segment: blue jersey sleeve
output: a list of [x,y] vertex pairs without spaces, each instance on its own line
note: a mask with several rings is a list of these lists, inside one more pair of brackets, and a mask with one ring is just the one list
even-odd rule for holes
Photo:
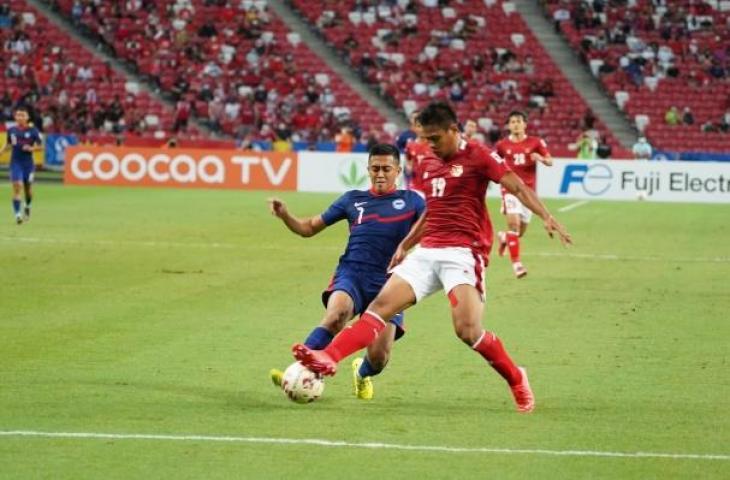
[[37,128],[33,128],[33,144],[31,145],[38,145],[42,144],[42,140],[41,137],[40,132]]
[[426,206],[425,200],[422,196],[415,192],[411,191],[411,195],[412,195],[414,199],[413,201],[415,206],[416,214],[416,219],[420,218],[423,214],[425,210]]
[[321,216],[325,224],[329,226],[343,219],[347,218],[347,208],[349,196],[349,192],[344,194],[335,201],[329,207]]

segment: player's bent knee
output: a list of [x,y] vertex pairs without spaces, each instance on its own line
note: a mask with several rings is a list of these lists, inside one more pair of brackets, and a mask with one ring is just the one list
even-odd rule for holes
[[374,299],[368,307],[367,311],[368,310],[377,314],[382,318],[389,318],[397,312],[391,312],[392,308],[387,300],[383,298],[379,295]]
[[336,333],[342,330],[346,325],[350,317],[349,311],[336,311],[334,312],[328,312],[322,323],[323,326],[332,332]]
[[476,327],[472,325],[455,325],[454,329],[456,334],[458,338],[468,345],[472,345],[477,342],[483,330],[481,327]]

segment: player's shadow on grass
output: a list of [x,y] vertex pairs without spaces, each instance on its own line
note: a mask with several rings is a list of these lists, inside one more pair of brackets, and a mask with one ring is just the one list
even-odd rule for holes
[[[193,403],[200,404],[201,399],[205,405],[216,405],[220,408],[232,410],[251,409],[269,410],[278,408],[282,400],[289,403],[283,395],[272,387],[270,394],[256,390],[247,391],[239,385],[231,383],[230,388],[207,385],[193,385],[180,383],[131,380],[110,380],[106,381],[76,382],[80,385],[91,386],[103,389],[116,395],[124,391],[127,401],[137,393],[142,403],[154,402],[159,404],[168,401],[175,404],[176,408],[180,408],[180,400],[197,400]],[[165,396],[161,400],[160,395]]]

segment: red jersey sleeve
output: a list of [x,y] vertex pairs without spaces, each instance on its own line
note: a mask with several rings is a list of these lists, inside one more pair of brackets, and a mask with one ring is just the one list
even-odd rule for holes
[[504,140],[500,140],[495,144],[494,148],[500,156],[504,156],[505,149],[504,144]]
[[544,157],[550,155],[550,153],[547,147],[547,144],[544,139],[540,138],[537,138],[535,151]]
[[509,167],[506,164],[504,159],[500,156],[498,152],[480,144],[478,154],[484,165],[484,173],[487,179],[493,182],[498,183],[505,174],[511,171]]

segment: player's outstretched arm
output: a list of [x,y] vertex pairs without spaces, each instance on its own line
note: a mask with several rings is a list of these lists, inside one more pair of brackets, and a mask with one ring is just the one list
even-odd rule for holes
[[540,162],[547,166],[552,166],[553,164],[553,160],[551,155],[550,154],[544,155],[542,155],[534,151],[531,155],[531,159],[536,162]]
[[545,206],[539,199],[536,193],[531,188],[527,187],[517,175],[513,172],[507,172],[500,181],[500,184],[519,199],[522,204],[526,206],[543,220],[545,229],[551,238],[557,233],[563,245],[572,244],[572,238],[565,228],[552,216]]
[[289,230],[303,237],[310,237],[315,235],[325,229],[327,225],[323,221],[321,216],[312,217],[301,219],[294,216],[289,213],[286,203],[278,198],[268,198],[268,202],[271,213],[282,220]]

